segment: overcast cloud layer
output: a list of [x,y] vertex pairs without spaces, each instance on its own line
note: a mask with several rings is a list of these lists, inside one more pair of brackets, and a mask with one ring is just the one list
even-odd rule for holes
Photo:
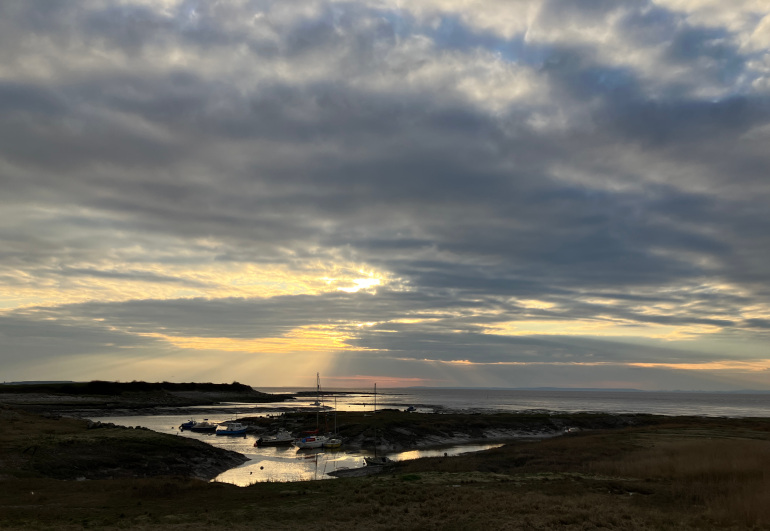
[[0,347],[4,380],[84,379],[241,381],[255,385],[314,385],[318,370],[328,385],[550,386],[664,389],[770,389],[770,8],[764,0],[560,0],[285,1],[75,0],[65,2],[25,1],[0,3]]

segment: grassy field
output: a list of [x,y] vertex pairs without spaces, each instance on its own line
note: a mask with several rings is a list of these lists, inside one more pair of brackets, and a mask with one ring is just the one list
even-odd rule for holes
[[5,453],[0,455],[0,529],[251,529],[255,528],[296,529],[321,526],[325,529],[425,530],[524,529],[634,529],[642,530],[717,529],[770,529],[770,419],[744,420],[673,418],[665,422],[621,429],[585,431],[539,442],[521,442],[473,455],[424,459],[400,463],[387,473],[370,477],[291,483],[262,483],[243,488],[176,477],[74,481],[63,481],[30,474],[15,476]]
[[65,480],[180,475],[210,478],[227,469],[240,464],[245,460],[240,454],[223,450],[199,441],[140,428],[136,429],[107,425],[97,425],[84,420],[69,418],[45,417],[0,405],[0,478],[4,482],[16,479],[38,479],[45,478]]

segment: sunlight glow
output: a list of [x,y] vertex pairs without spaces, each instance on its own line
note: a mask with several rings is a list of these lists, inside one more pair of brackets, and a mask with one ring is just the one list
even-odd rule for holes
[[704,335],[718,333],[722,328],[714,325],[683,325],[679,326],[643,323],[635,321],[614,318],[610,316],[597,316],[597,320],[533,320],[511,321],[488,327],[484,333],[492,335],[517,336],[542,335],[559,336],[631,337],[639,337],[672,341],[692,340]]
[[[378,376],[364,375],[355,375],[353,376],[323,376],[325,382],[331,382],[332,386],[343,387],[350,387],[352,383],[356,387],[372,387],[375,383],[382,388],[391,387],[402,387],[423,385],[441,383],[441,381],[435,379],[415,377]],[[325,385],[330,386],[328,383]]]
[[732,360],[698,363],[627,363],[626,365],[634,367],[676,369],[679,370],[698,370],[727,371],[753,372],[770,371],[770,360],[743,361],[736,361]]
[[690,371],[690,370],[707,371],[721,371],[754,372],[770,371],[770,359],[747,361],[726,360],[700,363],[676,363],[654,362],[643,363],[637,362],[608,361],[586,362],[540,361],[509,361],[487,362],[473,362],[469,360],[438,360],[425,358],[418,361],[429,363],[435,363],[462,367],[505,366],[554,366],[577,367],[597,367],[601,366],[614,367],[624,367],[657,368]]
[[0,311],[35,306],[52,306],[83,303],[96,300],[103,302],[121,302],[139,299],[163,300],[185,298],[266,298],[284,295],[314,295],[339,291],[354,293],[361,291],[373,291],[376,287],[388,285],[388,276],[381,272],[363,272],[354,264],[316,263],[296,271],[286,264],[212,263],[206,260],[199,264],[139,263],[129,258],[124,261],[107,261],[70,264],[66,269],[56,268],[41,270],[34,275],[17,272],[6,273],[6,283],[15,287],[0,295]]
[[352,287],[341,287],[337,288],[338,290],[350,293],[354,293],[359,291],[363,289],[364,290],[370,289],[376,286],[380,285],[381,281],[379,278],[362,278],[358,279],[354,279],[353,282],[356,285]]
[[544,301],[532,299],[533,300],[519,300],[518,303],[521,306],[532,309],[550,309],[555,308],[556,304]]
[[179,348],[197,350],[212,350],[230,352],[271,353],[324,352],[353,351],[363,351],[370,350],[362,347],[354,347],[347,343],[354,337],[341,331],[331,325],[311,325],[294,329],[282,337],[244,339],[225,337],[193,337],[171,336],[160,334],[140,334],[147,337],[151,337],[163,340]]

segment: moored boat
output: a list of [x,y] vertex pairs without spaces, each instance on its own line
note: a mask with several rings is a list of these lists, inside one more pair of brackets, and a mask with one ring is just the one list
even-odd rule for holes
[[[386,456],[377,456],[377,431],[375,426],[374,431],[374,457],[365,457],[364,460],[367,466],[380,466],[390,465],[394,463],[391,459]],[[376,403],[377,389],[376,382],[374,385],[374,413],[377,413]]]
[[284,429],[280,429],[275,435],[266,437],[261,437],[255,442],[254,446],[260,447],[265,446],[288,446],[292,445],[295,439],[292,434]]
[[340,448],[342,444],[342,440],[339,438],[332,437],[323,442],[322,447],[325,448],[332,449],[336,448]]
[[395,461],[386,456],[376,456],[372,457],[365,457],[364,459],[367,466],[383,466],[392,465]]
[[[316,428],[312,431],[303,432],[302,436],[292,443],[300,449],[307,449],[322,448],[324,443],[328,440],[328,437],[317,434],[320,432],[319,426],[318,409],[316,411]],[[320,383],[320,374],[317,372],[317,396],[316,403],[317,407],[320,407],[322,403]]]
[[329,439],[325,436],[311,435],[313,436],[302,437],[294,440],[293,444],[300,449],[307,449],[322,448],[324,443]]
[[242,423],[236,422],[230,422],[225,424],[223,429],[216,430],[216,435],[244,435],[247,431],[248,427]]
[[205,419],[201,422],[195,422],[189,429],[190,431],[202,433],[212,433],[216,431],[218,424],[209,422],[208,419]]
[[335,395],[334,416],[334,433],[329,435],[328,439],[323,444],[323,448],[332,449],[336,448],[340,448],[342,444],[342,439],[338,436],[337,431],[337,410],[336,397]]

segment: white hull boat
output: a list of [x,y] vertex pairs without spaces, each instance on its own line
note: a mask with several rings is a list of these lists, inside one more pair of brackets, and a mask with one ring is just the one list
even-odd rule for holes
[[302,437],[294,441],[294,445],[301,449],[307,449],[322,448],[324,444],[328,439],[327,437],[323,436],[308,436],[306,437]]
[[288,431],[281,429],[273,436],[261,437],[255,442],[254,446],[262,447],[265,446],[291,446],[294,442],[295,438]]

